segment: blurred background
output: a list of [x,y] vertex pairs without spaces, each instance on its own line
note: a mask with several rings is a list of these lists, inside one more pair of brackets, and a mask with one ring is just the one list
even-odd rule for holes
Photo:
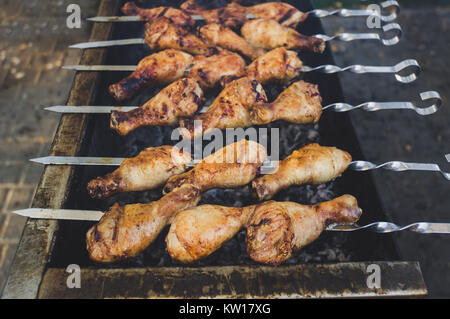
[[[0,293],[3,287],[25,223],[24,218],[12,215],[11,210],[28,208],[43,168],[27,162],[30,158],[46,156],[60,116],[42,111],[43,106],[65,104],[74,73],[60,69],[62,65],[78,64],[80,51],[67,49],[67,45],[88,40],[91,24],[83,21],[82,29],[67,29],[66,24],[66,7],[75,2],[81,6],[83,17],[95,16],[99,0],[22,0],[0,0],[0,111]],[[420,91],[437,90],[444,99],[444,107],[435,115],[421,117],[412,112],[389,111],[374,113],[359,111],[352,112],[351,117],[367,160],[378,162],[396,160],[439,163],[443,169],[450,172],[450,164],[446,163],[444,156],[450,152],[450,138],[448,101],[450,84],[448,67],[450,63],[450,4],[448,0],[421,1],[417,0],[398,0],[403,10],[397,20],[404,30],[404,37],[398,45],[386,48],[377,42],[331,43],[337,65],[344,66],[352,64],[393,65],[407,58],[417,58],[424,70],[416,82],[406,85],[398,83],[388,77],[340,74],[347,102],[357,104],[368,101],[405,101],[418,100]],[[450,222],[450,183],[437,173],[404,172],[398,173],[375,171],[373,177],[387,215],[394,223],[405,224],[419,221]],[[396,243],[402,260],[420,261],[421,266],[431,297],[450,298],[450,236],[405,233],[393,234]],[[367,28],[365,18],[346,19],[331,17],[322,20],[326,33],[330,35],[340,32],[372,32]],[[350,1],[313,0],[315,8],[360,8],[376,1]]]

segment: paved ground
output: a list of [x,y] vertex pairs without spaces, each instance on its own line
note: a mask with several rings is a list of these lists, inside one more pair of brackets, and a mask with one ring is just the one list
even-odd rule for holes
[[[89,31],[87,23],[82,30],[68,30],[65,26],[65,7],[73,1],[3,0],[0,16],[0,79],[0,182],[0,287],[1,291],[24,224],[24,219],[11,215],[9,211],[28,206],[41,173],[42,168],[27,163],[28,158],[45,156],[60,117],[40,111],[42,106],[64,103],[74,74],[59,69],[62,64],[76,64],[79,57],[77,51],[66,50],[67,44],[87,40]],[[333,44],[337,65],[357,64],[392,65],[406,58],[417,58],[425,69],[418,82],[407,85],[397,84],[391,77],[347,75],[341,77],[348,102],[357,103],[373,100],[410,100],[417,97],[419,92],[427,90],[437,90],[443,95],[445,104],[449,95],[450,81],[448,77],[450,13],[449,9],[405,9],[398,21],[405,31],[405,37],[398,46],[385,48],[375,43]],[[450,153],[448,121],[450,110],[447,106],[437,114],[423,119],[410,111],[373,113],[354,112],[352,116],[367,158],[376,162],[395,159],[421,162],[442,161],[444,153]],[[449,185],[439,174],[375,172],[375,180],[386,210],[393,221],[402,224],[417,221],[450,221],[447,209],[450,203]],[[450,238],[442,236],[425,236],[403,233],[395,237],[404,260],[419,260],[432,296],[450,297]],[[328,35],[337,31],[363,31],[364,20],[323,19]],[[94,14],[98,1],[78,0],[84,15],[89,16]],[[450,165],[445,166],[450,172]]]
[[[445,171],[450,172],[450,164],[446,163],[444,155],[450,153],[450,131],[449,126],[450,110],[448,103],[450,88],[448,69],[450,62],[450,9],[437,8],[403,9],[397,22],[401,25],[405,33],[401,42],[393,47],[384,47],[380,44],[371,42],[361,43],[335,43],[333,46],[336,63],[343,66],[353,64],[380,65],[393,65],[405,59],[413,58],[418,60],[423,68],[423,72],[415,83],[407,84],[396,83],[392,76],[363,76],[345,73],[341,77],[345,95],[349,103],[357,104],[368,101],[404,101],[419,100],[419,92],[437,90],[443,97],[444,107],[434,115],[422,117],[411,111],[389,111],[374,113],[356,111],[352,113],[352,119],[365,155],[367,159],[376,162],[399,160],[414,162],[438,162]],[[450,204],[450,184],[438,173],[405,172],[399,173],[378,171],[373,174],[378,191],[382,199],[385,210],[393,222],[403,225],[419,221],[442,222],[450,222],[449,208]],[[450,236],[403,233],[394,236],[403,260],[420,260],[423,273],[431,295],[435,297],[450,297]],[[337,31],[357,32],[363,30],[364,20],[346,20],[332,18],[323,20],[327,33],[332,34]]]
[[[28,207],[42,171],[42,167],[29,164],[27,159],[46,155],[59,120],[59,116],[43,112],[41,106],[65,103],[73,77],[73,72],[61,70],[60,66],[64,64],[77,64],[80,52],[66,49],[70,43],[88,40],[90,30],[88,24],[83,25],[83,29],[79,30],[66,28],[66,7],[74,1],[3,0],[0,15],[0,176],[0,292],[2,290],[10,265],[19,241],[25,220],[9,213],[12,210]],[[79,0],[76,2],[81,5],[83,15],[94,15],[99,1]]]

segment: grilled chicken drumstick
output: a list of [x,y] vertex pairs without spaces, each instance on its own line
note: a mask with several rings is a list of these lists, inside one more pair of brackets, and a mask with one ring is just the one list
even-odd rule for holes
[[325,49],[325,41],[319,38],[307,36],[303,35],[291,28],[283,26],[274,20],[257,19],[255,20],[250,20],[244,24],[241,30],[242,36],[251,44],[255,47],[269,49],[273,49],[281,47],[284,47],[288,49],[293,49],[308,50],[317,53],[323,53]]
[[220,48],[207,44],[195,35],[182,27],[176,25],[168,19],[164,17],[160,17],[151,22],[146,23],[145,28],[145,40],[152,51],[159,51],[167,49],[179,49],[194,55],[203,55],[208,56],[216,54],[220,51]]
[[293,253],[315,240],[328,224],[335,223],[357,222],[362,212],[358,207],[356,199],[348,194],[330,201],[311,206],[306,206],[291,202],[279,202],[271,201],[257,205],[240,208],[206,205],[182,211],[173,220],[168,234],[166,238],[167,249],[172,258],[183,263],[192,263],[208,256],[218,249],[227,241],[233,237],[243,228],[247,227],[247,250],[251,258],[259,263],[279,264],[291,257]]
[[252,125],[264,125],[279,120],[283,120],[291,123],[300,124],[313,124],[318,122],[322,113],[322,100],[317,85],[311,84],[304,81],[299,81],[294,83],[281,93],[273,103],[257,103],[250,108],[249,116],[251,120]]
[[280,94],[278,98],[272,103],[267,103],[267,99],[264,91],[261,85],[256,81],[246,78],[242,78],[228,84],[208,109],[205,113],[193,117],[180,120],[181,132],[186,139],[194,139],[204,134],[208,134],[212,129],[220,129],[242,127],[248,127],[254,125],[263,125],[278,120],[284,120],[293,123],[299,124],[316,123],[319,121],[322,111],[321,100],[317,85],[310,84],[303,81],[299,81],[293,84]]
[[181,5],[181,9],[185,11],[186,13],[194,15],[201,15],[207,24],[212,23],[218,23],[231,28],[235,28],[240,26],[247,21],[247,15],[252,15],[257,18],[270,19],[276,20],[284,26],[295,27],[306,19],[307,15],[289,4],[281,2],[273,2],[263,3],[247,7],[242,6],[235,2],[233,2],[222,8],[207,10],[197,4],[195,0],[188,0]]
[[198,83],[194,79],[185,78],[176,81],[165,88],[141,107],[128,112],[114,111],[111,114],[111,128],[115,130],[121,135],[125,135],[139,127],[144,126],[156,125],[163,126],[169,126],[178,124],[179,117],[191,116],[195,113],[202,102],[203,92]]
[[280,161],[278,169],[274,174],[269,174],[255,179],[252,183],[252,187],[259,200],[267,200],[271,198],[279,191],[293,185],[312,184],[318,185],[328,182],[340,176],[346,170],[352,159],[350,154],[334,147],[324,147],[317,144],[309,144],[295,151],[285,159]]
[[165,17],[170,19],[175,24],[184,28],[192,28],[195,24],[195,20],[188,14],[181,10],[175,8],[169,7],[144,8],[140,8],[133,2],[127,2],[121,9],[123,14],[130,16],[138,16],[142,17],[146,21],[152,21],[160,17]]
[[246,185],[254,178],[258,169],[267,157],[264,147],[255,142],[244,140],[227,146],[215,153],[207,157],[191,171],[178,177],[171,185],[178,183],[179,187],[171,188],[171,192],[157,201],[147,204],[128,205],[121,207],[116,203],[101,219],[98,224],[91,228],[87,234],[87,248],[91,259],[101,262],[111,262],[135,256],[141,252],[148,246],[179,211],[196,206],[199,200],[201,192],[214,187],[237,187]]
[[185,139],[194,139],[204,134],[208,134],[211,130],[216,129],[247,127],[251,125],[251,120],[249,116],[249,110],[256,102],[267,102],[267,98],[263,88],[258,82],[247,78],[242,78],[228,84],[224,89],[209,107],[205,113],[192,117],[180,120],[181,133]]
[[267,158],[267,154],[265,148],[257,142],[244,140],[231,144],[204,159],[191,170],[183,174],[172,176],[164,187],[162,192],[168,193],[183,185],[192,185],[203,192],[215,188],[232,188],[246,185],[252,181],[257,174],[259,169]]
[[117,204],[113,205],[109,211],[105,213],[98,223],[87,232],[86,239],[88,253],[91,259],[98,262],[112,262],[136,256],[148,247],[156,238],[163,229],[179,211],[196,206],[200,199],[200,191],[191,185],[186,185],[166,195],[159,200],[146,204],[140,204],[126,205],[122,207]]
[[110,85],[109,91],[116,100],[121,101],[132,97],[137,91],[145,86],[152,86],[170,83],[184,76],[185,74],[185,70],[192,65],[194,59],[191,55],[181,51],[172,49],[168,49],[151,55],[145,58],[139,62],[135,71],[130,75],[118,83]]
[[154,189],[164,185],[171,176],[185,172],[188,166],[191,162],[191,156],[189,153],[172,146],[163,146],[159,147],[151,147],[144,150],[135,157],[126,159],[122,163],[119,168],[105,176],[96,178],[88,183],[87,190],[91,197],[97,199],[103,199],[121,192],[128,192],[148,190]]
[[263,84],[273,82],[279,82],[287,84],[293,79],[301,74],[301,68],[304,66],[302,62],[295,51],[291,51],[284,48],[277,48],[266,53],[255,60],[243,70],[240,74],[226,77],[221,81],[222,87],[239,77],[247,77],[253,80],[255,80]]
[[362,213],[355,198],[349,195],[345,195],[330,201],[306,206],[291,202],[278,202],[270,201],[258,206],[248,222],[246,239],[247,245],[247,252],[254,261],[265,264],[278,265],[290,258],[297,251],[316,240],[328,225],[338,223],[353,223],[358,221]]
[[[237,54],[224,50],[217,54],[209,57],[201,56],[193,56],[178,50],[169,49],[150,55],[139,62],[136,71],[118,83],[113,84],[109,87],[109,91],[116,100],[121,101],[131,98],[140,89],[146,86],[156,86],[170,83],[179,79],[185,76],[193,79],[197,81],[203,89],[209,89],[217,85],[224,76],[230,76],[238,74],[243,70],[246,64],[242,57]],[[192,69],[187,73],[186,72],[188,68]]]
[[264,48],[257,47],[252,45],[245,39],[240,36],[230,29],[220,24],[214,23],[212,24],[208,24],[198,29],[201,38],[206,42],[240,54],[252,60],[253,60],[264,54],[266,52]]

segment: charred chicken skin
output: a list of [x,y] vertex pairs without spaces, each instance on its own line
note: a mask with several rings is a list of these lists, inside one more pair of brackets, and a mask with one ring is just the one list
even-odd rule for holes
[[166,195],[159,200],[146,204],[140,204],[126,205],[122,207],[116,203],[109,211],[104,214],[100,221],[87,232],[86,240],[88,252],[91,259],[97,262],[112,262],[136,256],[148,247],[156,238],[163,229],[179,211],[196,206],[200,199],[200,191],[191,185],[186,185]]
[[169,49],[151,55],[140,61],[136,70],[129,76],[118,83],[110,85],[109,91],[116,100],[121,101],[128,99],[134,96],[137,91],[146,86],[153,86],[167,84],[179,79],[185,75],[185,70],[192,65],[194,58],[190,55],[181,51]]
[[301,74],[301,68],[304,66],[302,62],[295,51],[291,51],[284,48],[277,48],[266,53],[255,60],[243,70],[240,74],[231,76],[224,77],[221,83],[224,86],[237,78],[246,77],[264,84],[272,82],[279,82],[287,84],[293,79]]
[[262,125],[270,123],[277,120],[283,120],[291,123],[300,124],[309,124],[318,122],[322,113],[321,97],[317,85],[311,84],[303,81],[299,81],[294,83],[281,93],[275,101],[271,103],[256,103],[250,110],[250,114],[249,116],[253,125]]
[[173,220],[168,234],[166,238],[167,249],[172,258],[182,263],[192,263],[208,256],[218,249],[227,241],[233,237],[243,228],[247,227],[247,252],[255,262],[277,265],[290,258],[292,254],[317,239],[326,226],[333,223],[347,223],[356,222],[362,214],[355,198],[348,194],[330,201],[310,206],[301,205],[293,202],[279,202],[271,201],[257,205],[240,208],[228,207],[213,205],[204,205],[182,211]]
[[160,17],[151,22],[146,23],[145,28],[145,40],[152,51],[159,51],[167,49],[178,49],[194,55],[203,55],[208,56],[216,54],[220,51],[220,48],[206,43],[198,37],[187,30],[174,24],[168,19],[164,17]]
[[194,57],[194,62],[192,68],[186,76],[197,81],[204,90],[210,89],[216,86],[220,82],[223,77],[236,75],[243,71],[246,66],[244,59],[238,54],[224,50],[216,54],[209,57],[199,55]]
[[188,14],[181,10],[175,8],[167,7],[145,8],[141,8],[136,5],[135,2],[127,2],[122,8],[122,13],[129,16],[139,16],[146,21],[152,21],[159,17],[164,17],[168,18],[175,24],[184,28],[192,28],[195,24],[195,20]]
[[244,140],[240,141],[227,146],[215,153],[205,158],[191,170],[185,173],[171,177],[164,187],[163,192],[168,193],[183,185],[192,185],[203,192],[215,188],[232,188],[246,185],[252,181],[257,174],[259,169],[267,158],[267,154],[265,148],[257,142]]
[[[244,60],[240,55],[224,50],[215,55],[209,57],[201,56],[193,56],[178,50],[168,49],[144,58],[138,65],[136,70],[128,77],[116,84],[110,86],[109,91],[116,100],[121,101],[131,98],[142,88],[148,86],[154,86],[167,84],[177,80],[185,76],[193,79],[199,83],[202,89],[206,90],[212,88],[218,84],[223,77],[241,74],[246,65]],[[188,68],[192,69],[187,73],[186,72]]]
[[252,60],[257,58],[262,55],[266,52],[264,48],[257,47],[253,45],[230,29],[220,24],[214,23],[212,24],[208,24],[204,26],[199,28],[198,32],[199,32],[201,38],[206,42],[240,54],[247,58]]
[[283,26],[274,20],[257,19],[255,20],[250,20],[244,24],[241,30],[242,36],[252,45],[259,48],[272,49],[283,47],[290,49],[308,50],[317,53],[323,53],[325,49],[325,42],[321,39],[303,35],[291,28]]
[[148,190],[154,189],[163,186],[171,176],[185,172],[191,161],[191,155],[175,147],[169,146],[163,146],[159,147],[151,147],[144,150],[137,156],[133,158],[125,159],[118,169],[105,176],[96,178],[88,183],[87,190],[91,197],[97,199],[104,199],[118,193]]
[[250,14],[257,18],[270,19],[277,21],[284,26],[295,27],[306,19],[307,15],[289,4],[281,2],[269,2],[247,7],[240,5],[234,1],[226,6],[222,8],[207,10],[197,4],[195,0],[188,0],[181,5],[181,9],[190,14],[201,15],[207,24],[212,23],[216,23],[221,24],[227,27],[234,28],[239,27],[247,21],[247,15]]
[[316,240],[328,225],[336,223],[353,223],[358,221],[362,213],[355,198],[349,195],[344,195],[333,200],[315,205],[306,206],[291,202],[281,202],[269,201],[258,206],[248,222],[246,239],[247,245],[247,252],[254,261],[265,264],[278,265],[284,262],[291,257],[297,251]]
[[249,110],[255,103],[262,102],[267,102],[267,98],[263,88],[257,81],[246,78],[242,78],[228,84],[215,100],[208,108],[206,112],[202,114],[193,117],[182,119],[180,121],[181,132],[184,138],[189,139],[194,139],[210,132],[214,129],[219,129],[245,127],[251,126],[252,123],[249,114]]
[[293,84],[283,91],[275,101],[271,103],[267,103],[267,99],[263,90],[259,83],[244,77],[229,84],[222,92],[205,113],[190,118],[182,119],[180,122],[183,136],[188,139],[197,138],[203,134],[207,134],[214,129],[220,129],[242,127],[248,127],[254,125],[263,125],[278,120],[283,120],[297,124],[302,124],[317,123],[320,118],[322,110],[321,99],[317,85],[310,84],[303,81],[299,81]]
[[263,176],[256,179],[252,182],[252,187],[259,200],[267,200],[271,198],[278,192],[293,185],[312,184],[318,185],[328,182],[340,176],[346,170],[352,159],[350,155],[346,152],[333,147],[326,147],[315,144],[309,144],[295,151],[285,159],[280,161],[278,169],[275,173]]
[[185,78],[176,81],[165,88],[141,107],[128,112],[114,111],[111,114],[111,128],[115,130],[121,135],[126,135],[139,127],[146,126],[172,126],[178,124],[179,117],[191,116],[197,111],[198,107],[202,104],[203,92],[198,83],[194,79]]

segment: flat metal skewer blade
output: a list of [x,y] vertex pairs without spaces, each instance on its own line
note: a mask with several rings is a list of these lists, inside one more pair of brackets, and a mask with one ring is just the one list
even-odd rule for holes
[[139,38],[133,38],[135,39],[116,40],[106,41],[102,41],[88,42],[80,43],[69,46],[69,48],[83,49],[98,48],[116,46],[132,45],[139,44],[145,44],[145,39]]
[[44,108],[45,110],[54,112],[59,113],[70,113],[75,114],[73,113],[90,114],[108,114],[113,111],[117,111],[128,112],[138,108],[137,106],[126,106],[122,107],[116,106],[65,106],[62,105],[58,106],[53,106]]
[[64,66],[62,67],[63,69],[79,71],[128,71],[132,72],[136,70],[137,66],[135,65],[82,65],[67,65],[69,66]]
[[87,18],[86,21],[97,22],[133,22],[146,21],[140,16],[100,16],[96,17]]
[[47,156],[49,157],[44,157],[32,159],[30,161],[41,164],[46,165],[82,165],[103,166],[119,166],[126,158],[119,158],[97,157],[77,157],[51,156]]
[[104,213],[100,211],[78,210],[52,209],[31,208],[27,209],[14,211],[12,213],[22,216],[31,218],[36,219],[45,219],[66,220],[89,221],[99,221],[104,214]]

